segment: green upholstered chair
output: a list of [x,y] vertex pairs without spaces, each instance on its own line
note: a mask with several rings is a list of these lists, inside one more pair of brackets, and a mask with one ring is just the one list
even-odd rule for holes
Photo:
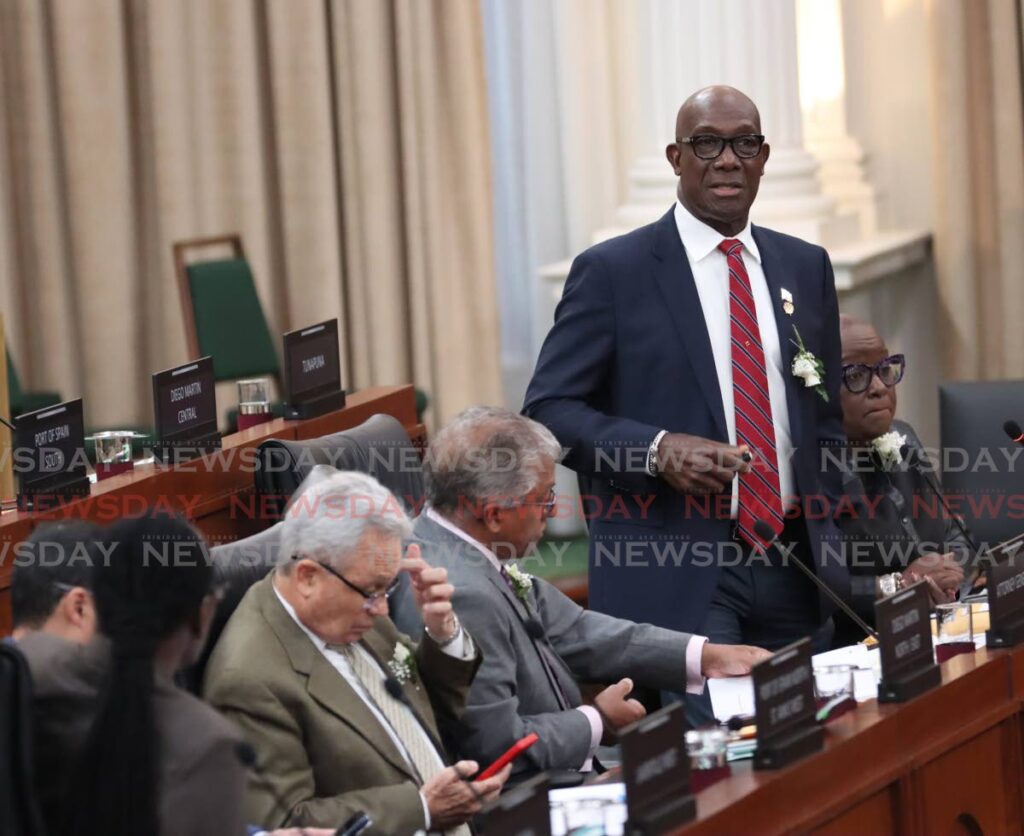
[[[238,234],[175,243],[173,248],[190,357],[212,356],[216,381],[233,380],[254,376],[280,376],[280,366],[272,336],[258,296],[251,271]],[[217,246],[229,248],[230,256],[204,261],[188,261],[188,252]]]
[[8,349],[6,353],[8,387],[10,410],[10,418],[60,403],[62,399],[59,392],[51,391],[26,392],[22,389],[19,376],[11,358],[11,354]]
[[[217,381],[237,380],[250,377],[274,377],[280,387],[280,364],[275,348],[275,340],[271,333],[258,296],[250,267],[239,234],[180,241],[172,246],[190,358],[209,355],[213,358],[214,376]],[[210,252],[215,247],[227,254],[206,260],[190,260],[189,256],[200,250]],[[228,411],[228,424],[232,432],[236,424],[237,408]],[[279,402],[271,405],[275,417],[283,415],[283,405]]]

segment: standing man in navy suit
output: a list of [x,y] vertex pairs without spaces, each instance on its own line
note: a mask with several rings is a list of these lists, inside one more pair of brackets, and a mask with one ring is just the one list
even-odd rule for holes
[[[823,470],[821,448],[844,441],[838,388],[841,365],[836,292],[830,260],[823,248],[749,223],[748,216],[769,156],[755,103],[731,87],[708,87],[683,103],[666,156],[679,180],[677,202],[658,222],[590,248],[575,259],[526,396],[524,412],[549,427],[568,451],[565,463],[579,473],[590,527],[590,606],[616,616],[708,636],[711,642],[779,648],[803,636],[813,636],[817,647],[827,647],[831,610],[827,601],[791,562],[801,558],[841,594],[848,594],[849,579],[835,546],[838,538],[828,513],[838,498],[839,478]],[[790,559],[765,544],[753,530],[758,519],[768,522]]]

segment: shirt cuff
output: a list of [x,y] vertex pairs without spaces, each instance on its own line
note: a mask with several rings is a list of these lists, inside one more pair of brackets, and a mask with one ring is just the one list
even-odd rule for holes
[[458,629],[459,631],[457,637],[449,644],[441,648],[443,653],[452,657],[462,660],[470,660],[475,658],[475,646],[471,637],[462,627],[460,622]]
[[656,455],[658,447],[663,437],[667,434],[668,430],[661,430],[655,437],[650,446],[648,451],[647,462],[647,470],[649,476],[657,477],[657,470],[652,466],[656,459]]
[[423,830],[428,833],[431,829],[431,818],[428,805],[427,800],[424,794],[421,792],[419,793],[423,807],[425,823]]
[[704,690],[706,679],[702,673],[702,654],[704,646],[708,639],[704,636],[692,635],[686,647],[686,694],[701,694]]
[[589,752],[579,772],[589,772],[592,768],[592,760],[603,735],[603,722],[599,713],[593,706],[585,705],[575,708],[587,717],[591,727],[591,740]]

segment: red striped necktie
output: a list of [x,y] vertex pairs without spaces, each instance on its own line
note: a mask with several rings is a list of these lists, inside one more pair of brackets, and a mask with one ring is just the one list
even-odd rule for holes
[[783,512],[775,437],[763,347],[761,342],[755,304],[748,275],[742,257],[743,243],[734,239],[725,239],[717,247],[726,255],[729,271],[731,342],[735,420],[737,445],[749,445],[753,455],[750,472],[739,474],[737,531],[743,539],[754,547],[768,545],[753,531],[756,520],[763,520],[770,525],[777,537],[783,530]]

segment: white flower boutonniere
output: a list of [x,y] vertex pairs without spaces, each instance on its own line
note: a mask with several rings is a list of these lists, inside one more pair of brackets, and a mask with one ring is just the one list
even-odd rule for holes
[[415,679],[416,671],[416,667],[415,660],[409,647],[403,643],[399,642],[396,646],[392,659],[387,664],[388,668],[391,673],[400,683],[405,684]]
[[891,431],[872,440],[871,445],[881,462],[884,469],[890,470],[898,466],[903,460],[902,450],[907,440],[906,436],[895,431]]
[[791,341],[799,349],[793,360],[791,371],[795,377],[802,379],[806,388],[814,388],[820,397],[828,403],[829,398],[822,382],[825,372],[824,363],[811,352],[807,350],[797,329],[794,324],[793,329],[796,339]]
[[533,585],[533,576],[524,572],[515,564],[508,564],[506,567],[506,572],[514,587],[516,596],[526,604],[528,601],[528,597]]

